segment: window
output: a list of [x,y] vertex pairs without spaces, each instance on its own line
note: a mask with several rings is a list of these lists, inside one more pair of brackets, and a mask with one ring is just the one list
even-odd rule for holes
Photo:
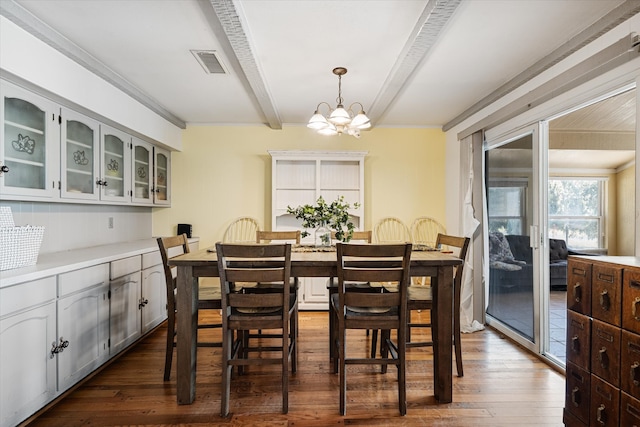
[[564,239],[569,247],[577,249],[593,249],[602,248],[603,236],[604,188],[605,178],[554,178],[549,180],[549,238]]
[[506,180],[494,179],[490,180],[488,194],[489,231],[495,231],[500,232],[506,235],[523,235],[525,226],[525,217],[526,213],[525,206],[527,183],[526,179],[517,179],[511,178]]

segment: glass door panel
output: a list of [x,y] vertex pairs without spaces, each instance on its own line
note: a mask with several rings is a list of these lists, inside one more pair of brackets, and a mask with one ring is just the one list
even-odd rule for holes
[[167,204],[170,202],[169,197],[170,168],[169,159],[169,154],[156,148],[155,157],[155,203],[160,204]]
[[68,198],[97,199],[99,195],[99,187],[96,182],[97,178],[96,174],[99,155],[99,141],[98,137],[99,127],[97,122],[68,110],[63,110],[64,121],[62,129],[63,151],[62,158],[63,196]]
[[538,131],[533,131],[489,148],[486,152],[485,177],[488,221],[489,263],[488,298],[487,314],[526,341],[536,343],[536,320],[534,281],[537,262],[532,249],[530,231],[535,224],[534,217],[534,199],[537,175],[534,171],[534,148]]
[[102,130],[102,153],[101,157],[102,161],[102,180],[101,199],[113,201],[127,201],[131,187],[130,180],[131,157],[129,144],[131,139],[128,135],[103,125]]
[[152,170],[151,166],[152,156],[152,146],[140,141],[134,141],[133,174],[134,179],[133,198],[134,202],[143,203],[151,203],[153,199],[151,183],[152,181]]

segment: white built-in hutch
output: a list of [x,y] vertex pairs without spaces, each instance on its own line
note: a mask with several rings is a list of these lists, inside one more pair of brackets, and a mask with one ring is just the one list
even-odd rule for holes
[[[363,230],[365,209],[364,202],[364,161],[367,151],[309,151],[293,150],[281,151],[269,150],[272,160],[272,230],[302,230],[301,221],[287,213],[287,208],[307,204],[314,204],[321,195],[329,203],[341,196],[353,207],[358,202],[359,208],[351,210],[350,215],[357,230]],[[301,278],[300,309],[309,310],[326,310],[328,306],[327,278]],[[314,244],[314,230],[307,230],[311,235],[302,240],[302,244]]]

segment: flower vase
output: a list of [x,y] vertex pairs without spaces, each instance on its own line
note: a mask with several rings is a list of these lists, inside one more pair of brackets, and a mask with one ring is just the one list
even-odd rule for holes
[[315,229],[315,243],[316,247],[331,247],[331,233],[330,229],[323,225],[322,225]]

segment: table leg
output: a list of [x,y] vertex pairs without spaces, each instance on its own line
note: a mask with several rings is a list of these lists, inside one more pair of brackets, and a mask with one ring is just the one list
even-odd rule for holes
[[437,400],[441,403],[448,403],[452,402],[452,349],[453,343],[452,339],[453,311],[453,266],[440,266],[438,270],[435,286],[432,285],[433,294],[432,329],[432,334],[434,334],[434,393]]
[[198,292],[198,278],[193,277],[191,266],[179,266],[177,278],[177,373],[177,404],[191,404],[195,399],[196,360],[197,352]]

